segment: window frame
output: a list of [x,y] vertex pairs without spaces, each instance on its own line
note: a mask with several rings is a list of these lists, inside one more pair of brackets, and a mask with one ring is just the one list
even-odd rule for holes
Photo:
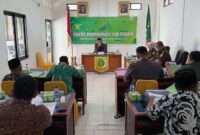
[[[164,2],[163,6],[166,7],[174,3],[174,0],[168,0],[164,0]],[[167,1],[167,5],[166,2]]]
[[[45,26],[46,40],[47,40],[47,27],[46,26],[47,26],[46,22],[50,22],[51,28],[50,27],[51,31],[50,29],[51,35],[51,58],[52,56],[51,61],[52,63],[54,61],[53,56],[54,52],[53,54],[53,48],[54,50],[53,45],[53,37],[52,24],[52,20],[50,19],[45,19]],[[46,49],[47,47],[47,41],[46,42]],[[48,62],[48,58],[47,56],[47,60]]]
[[78,5],[74,3],[75,4],[71,4],[69,3],[65,5],[68,7],[66,8],[71,7],[69,6],[73,5],[77,7],[76,10],[72,10],[69,8],[69,11],[77,11],[78,9]]
[[[28,41],[27,31],[27,27],[26,16],[23,14],[18,13],[9,11],[3,11],[4,13],[4,17],[9,16],[11,16],[13,20],[13,29],[15,48],[16,57],[14,58],[19,58],[21,60],[27,59],[29,57],[28,54],[28,45],[27,41]],[[19,53],[18,50],[18,43],[17,39],[18,40],[17,25],[16,20],[17,20],[16,18],[18,17],[23,19],[23,26],[24,30],[23,28],[24,36],[23,34],[24,38],[25,56],[19,57],[18,54]],[[7,29],[6,32],[7,34]]]
[[[142,10],[142,3],[130,3],[130,10]],[[132,9],[131,6],[133,4],[140,4],[141,6],[141,8],[139,9]]]

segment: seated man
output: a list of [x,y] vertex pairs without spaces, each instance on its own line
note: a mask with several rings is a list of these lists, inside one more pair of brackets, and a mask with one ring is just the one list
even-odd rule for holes
[[36,106],[31,104],[31,100],[36,96],[37,92],[37,83],[35,79],[30,76],[24,76],[16,79],[16,81],[14,85],[14,99],[11,99],[4,102],[0,104],[0,135],[43,135],[43,130],[50,126],[52,122],[52,118],[48,109],[43,105]]
[[47,75],[48,78],[52,77],[52,80],[55,81],[61,81],[65,82],[65,83],[67,86],[68,93],[73,93],[74,91],[72,87],[73,76],[76,77],[80,77],[80,78],[84,77],[85,72],[82,69],[80,70],[77,69],[72,66],[69,65],[68,58],[67,56],[61,56],[59,60],[60,62],[59,64],[52,67],[52,68]]
[[146,46],[148,49],[148,57],[150,60],[155,61],[157,57],[156,58],[157,54],[155,47],[155,43],[153,42],[148,42],[147,41]]
[[[198,81],[200,81],[200,51],[193,51],[189,54],[188,59],[188,63],[187,65],[183,65],[179,70],[188,69],[190,69],[194,70],[197,76]],[[168,73],[168,76],[173,77],[174,77],[174,73],[172,69],[169,64],[170,63],[166,63],[166,69]]]
[[156,79],[164,77],[164,75],[162,67],[160,64],[161,63],[154,62],[148,59],[148,53],[146,48],[142,46],[141,46],[136,49],[136,52],[138,59],[137,63],[131,63],[128,68],[125,74],[125,81],[129,81],[133,84],[131,85],[135,85],[136,81],[139,79]]
[[101,38],[97,38],[97,41],[95,45],[94,52],[95,53],[102,52],[107,53],[107,45],[103,43],[102,39]]
[[161,63],[162,67],[165,67],[165,63],[168,61],[171,61],[171,57],[169,53],[165,48],[162,42],[160,41],[158,41],[155,46],[155,48],[158,54],[157,55],[157,61],[159,61]]
[[5,75],[2,81],[11,81],[15,80],[19,77],[22,76],[22,66],[20,60],[18,58],[14,58],[14,59],[8,61],[8,65],[10,70],[11,70],[11,73],[6,75],[6,77]]
[[197,91],[197,79],[196,75],[194,71],[190,69],[186,69],[176,72],[175,77],[175,86],[177,90],[177,94],[164,96],[154,104],[153,105],[154,97],[149,97],[148,105],[147,106],[146,110],[148,115],[152,120],[156,120],[161,117],[164,117],[165,121],[164,128],[164,134],[167,135],[199,135],[200,131],[200,115],[199,111],[200,104],[199,106],[200,100],[200,95]]

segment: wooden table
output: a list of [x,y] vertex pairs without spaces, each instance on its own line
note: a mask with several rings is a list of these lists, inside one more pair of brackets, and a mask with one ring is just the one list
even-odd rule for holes
[[[73,86],[72,86],[75,91],[76,95],[76,99],[78,102],[82,102],[83,115],[85,111],[85,105],[87,102],[87,78],[85,74],[84,78],[78,78],[74,77],[73,80]],[[51,81],[51,78],[46,78],[47,72],[43,70],[41,70],[45,73],[42,75],[37,77],[33,77],[38,81],[38,90],[40,91],[44,91],[44,83],[48,81]],[[31,72],[39,72],[41,71],[40,69],[36,70],[38,69],[32,69]]]
[[82,111],[84,116],[85,110],[85,104],[87,104],[87,79],[86,74],[84,78],[73,78],[73,86],[72,86],[75,91],[76,95],[76,99],[78,102],[82,102]]
[[156,121],[153,121],[149,118],[148,117],[145,111],[145,108],[138,102],[139,103],[134,103],[130,101],[127,95],[128,94],[125,94],[126,104],[126,108],[125,106],[126,111],[125,120],[125,135],[135,135],[139,134],[148,135],[154,135],[158,133],[163,133],[164,119],[160,119]]
[[75,133],[74,115],[74,107],[73,103],[74,105],[75,95],[74,94],[70,95],[67,95],[66,98],[66,111],[62,112],[59,112],[58,106],[57,105],[55,109],[52,117],[53,121],[51,126],[44,131],[44,134],[47,135],[74,135]]
[[[120,69],[115,71],[115,95],[116,111],[116,116],[121,115],[125,115],[125,105],[124,100],[125,98],[124,93],[127,92],[127,88],[128,89],[130,84],[129,82],[125,82],[124,80],[124,76],[126,71],[126,69]],[[174,78],[161,78],[156,81],[158,81],[159,89],[165,89],[174,83]]]
[[[107,54],[109,58],[108,59],[109,63],[108,67],[109,66],[108,72],[113,72],[119,68],[121,68],[122,64],[122,55],[120,54],[113,53],[109,53]],[[82,54],[82,58],[81,56],[82,61],[82,65],[84,65],[84,68],[86,72],[96,72],[95,69],[94,57],[97,55],[91,53],[89,54]]]

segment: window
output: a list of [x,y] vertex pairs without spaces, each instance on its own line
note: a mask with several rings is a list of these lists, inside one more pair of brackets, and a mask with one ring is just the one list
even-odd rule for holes
[[130,10],[142,10],[142,3],[130,3]]
[[173,3],[175,1],[173,0],[164,0],[164,7],[165,7]]
[[25,15],[20,14],[6,11],[4,11],[5,18],[6,32],[6,44],[7,48],[8,60],[15,58],[17,58],[24,59],[28,57],[27,51],[26,36],[26,26],[25,22],[26,20]]
[[53,48],[52,43],[52,29],[51,20],[45,19],[46,33],[46,40],[47,54],[47,62],[52,63],[52,46]]
[[67,4],[67,6],[68,6],[70,11],[77,11],[77,4]]

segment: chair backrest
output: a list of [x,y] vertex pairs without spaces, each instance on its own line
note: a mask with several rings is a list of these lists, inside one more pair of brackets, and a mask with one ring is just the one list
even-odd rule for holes
[[179,49],[176,55],[175,60],[176,64],[180,64],[181,62],[182,55],[184,51],[183,49]]
[[55,87],[58,87],[59,90],[64,91],[65,94],[67,94],[67,88],[66,84],[62,81],[47,81],[49,82],[45,82],[44,85],[44,91],[53,91]]
[[44,61],[44,60],[42,56],[41,52],[37,52],[36,54],[37,66],[39,69],[41,66],[41,65],[45,64]]
[[1,86],[3,91],[5,91],[5,94],[11,96],[12,96],[14,91],[13,90],[14,85],[15,81],[2,81],[2,82]]
[[170,52],[170,47],[169,46],[165,46],[165,48],[168,52],[169,54]]
[[189,54],[187,51],[185,51],[182,53],[181,60],[181,64],[184,65],[186,64],[187,58]]
[[141,94],[145,93],[146,90],[152,90],[150,89],[154,90],[152,89],[158,89],[158,82],[155,80],[137,80],[135,87],[135,91],[139,92]]

